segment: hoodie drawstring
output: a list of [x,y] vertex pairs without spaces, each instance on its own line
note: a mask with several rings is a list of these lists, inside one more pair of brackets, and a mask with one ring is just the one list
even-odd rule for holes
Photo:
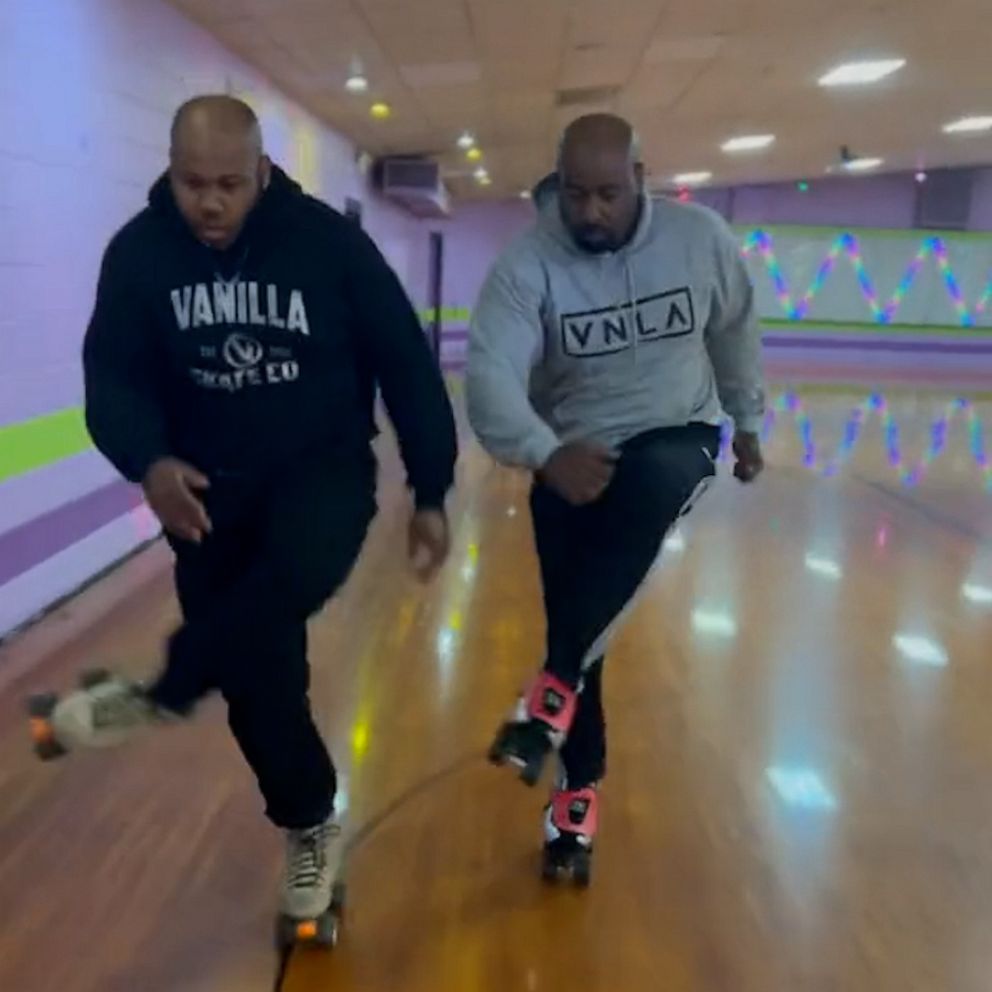
[[631,331],[633,343],[632,349],[634,364],[638,363],[639,330],[640,322],[636,285],[629,254],[624,252],[622,258],[623,263],[631,322]]

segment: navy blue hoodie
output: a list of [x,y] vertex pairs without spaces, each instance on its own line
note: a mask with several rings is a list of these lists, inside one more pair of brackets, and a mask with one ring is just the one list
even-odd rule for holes
[[416,315],[395,274],[361,228],[309,195],[277,168],[236,243],[222,253],[199,244],[180,216],[166,176],[154,184],[147,207],[113,238],[104,257],[95,308],[84,343],[87,424],[96,445],[127,479],[140,482],[152,462],[164,456],[180,457],[210,476],[218,472],[262,476],[304,457],[366,457],[375,429],[373,409],[377,385],[396,430],[410,483],[420,507],[440,506],[452,483],[456,451],[454,420],[443,382]]

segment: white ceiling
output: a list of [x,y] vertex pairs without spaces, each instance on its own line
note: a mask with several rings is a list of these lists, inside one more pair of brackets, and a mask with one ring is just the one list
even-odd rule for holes
[[[426,152],[441,156],[456,194],[506,196],[532,184],[552,167],[556,135],[571,118],[592,110],[610,109],[630,118],[641,134],[648,169],[658,182],[678,172],[708,170],[720,184],[822,175],[846,143],[856,155],[883,157],[886,170],[992,162],[992,132],[974,136],[945,136],[940,125],[967,114],[992,114],[991,0],[383,0],[172,0],[176,5],[304,105],[372,154]],[[907,66],[878,85],[842,90],[818,88],[817,78],[837,63],[872,55],[905,57]],[[494,185],[478,190],[455,140],[464,128],[477,134]],[[718,148],[725,139],[745,133],[775,133],[776,143],[763,152],[729,156]],[[354,56],[361,57],[372,86],[367,95],[348,95],[343,85]],[[367,108],[378,98],[394,108],[389,121],[372,122]]]

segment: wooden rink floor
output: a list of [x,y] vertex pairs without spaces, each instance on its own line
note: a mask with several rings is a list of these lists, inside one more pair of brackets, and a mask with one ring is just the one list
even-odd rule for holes
[[[881,397],[866,387],[779,386],[768,426],[769,472],[751,489],[737,486],[724,465],[719,483],[669,541],[646,593],[618,639],[605,671],[611,754],[592,884],[587,892],[544,886],[537,873],[544,785],[531,791],[482,757],[498,722],[540,660],[543,625],[523,477],[497,468],[466,437],[452,512],[455,554],[437,585],[423,590],[406,573],[402,476],[386,443],[382,513],[348,589],[313,624],[314,707],[343,777],[356,840],[349,871],[350,901],[342,942],[333,953],[294,953],[281,980],[284,992],[982,992],[992,990],[992,641],[992,402],[981,395],[894,385]],[[283,854],[214,700],[188,725],[154,732],[128,748],[41,765],[31,756],[21,705],[27,692],[71,685],[79,669],[98,662],[141,674],[157,664],[162,639],[176,619],[166,550],[157,544],[0,651],[0,989],[4,992],[271,992],[278,974],[271,929]]]

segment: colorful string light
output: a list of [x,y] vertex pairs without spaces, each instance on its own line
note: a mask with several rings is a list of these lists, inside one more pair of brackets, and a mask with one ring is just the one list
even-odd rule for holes
[[860,243],[854,233],[844,232],[836,237],[807,290],[794,305],[787,280],[775,255],[773,236],[765,230],[755,229],[744,238],[741,251],[745,258],[757,251],[770,275],[779,305],[790,319],[800,321],[806,319],[813,301],[833,271],[839,258],[844,255],[852,264],[861,292],[870,308],[873,320],[880,324],[891,324],[907,294],[928,258],[935,259],[949,297],[955,309],[960,327],[973,327],[976,319],[987,311],[992,300],[992,273],[973,311],[969,309],[951,266],[945,241],[936,235],[924,240],[890,299],[882,304],[865,266]]
[[[875,392],[855,405],[846,420],[839,445],[833,456],[821,457],[814,437],[812,420],[800,396],[788,390],[774,400],[766,413],[761,433],[762,444],[770,442],[782,415],[791,415],[801,442],[803,466],[824,477],[836,477],[849,459],[861,436],[865,425],[874,413],[880,420],[888,463],[894,469],[903,485],[912,489],[924,480],[934,462],[945,449],[950,428],[956,420],[963,418],[967,428],[971,454],[982,475],[984,488],[992,493],[992,463],[986,451],[982,421],[973,402],[963,396],[951,400],[931,426],[928,448],[914,465],[904,457],[901,447],[899,426],[884,395]],[[732,428],[725,425],[721,457],[726,460],[731,457]]]

